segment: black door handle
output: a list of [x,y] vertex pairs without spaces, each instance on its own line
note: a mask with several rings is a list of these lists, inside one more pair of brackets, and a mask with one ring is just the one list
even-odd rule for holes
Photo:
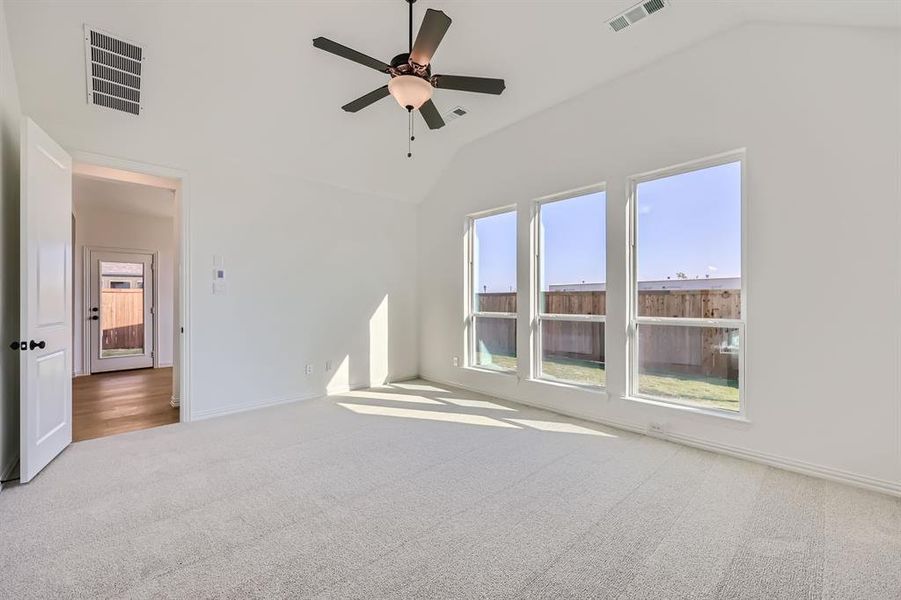
[[44,349],[46,345],[44,341],[36,342],[32,339],[29,344],[29,348],[30,350],[34,350],[36,348]]
[[92,315],[92,316],[88,318],[91,320],[99,320],[99,316],[97,315]]
[[100,310],[96,307],[92,307],[91,310],[93,312],[97,312]]
[[15,350],[26,350],[27,348],[27,342],[23,341],[14,341],[9,344],[10,349]]

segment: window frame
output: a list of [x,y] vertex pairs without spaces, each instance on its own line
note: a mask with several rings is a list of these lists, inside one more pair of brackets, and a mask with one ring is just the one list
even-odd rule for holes
[[[606,181],[597,183],[546,196],[533,201],[532,237],[534,250],[531,268],[533,275],[531,283],[534,312],[531,322],[532,340],[531,379],[545,383],[583,388],[595,392],[606,392],[607,386],[584,383],[544,376],[542,370],[542,321],[553,321],[603,323],[606,330],[606,310],[604,315],[542,313],[541,290],[542,257],[541,210],[543,206],[601,192],[605,193],[604,213],[605,248],[604,259],[606,264],[607,256],[606,241],[608,237],[607,206],[608,202]],[[607,339],[605,330],[604,343],[605,370],[606,372]]]
[[[745,375],[748,340],[748,274],[747,155],[745,147],[700,159],[694,160],[628,177],[626,182],[627,242],[627,285],[626,386],[625,399],[742,421],[749,421],[749,408],[747,379]],[[740,163],[741,180],[740,184],[741,280],[740,319],[718,319],[638,316],[637,248],[638,244],[638,184],[727,164]],[[739,411],[711,407],[705,407],[682,400],[639,393],[639,352],[637,331],[642,324],[678,327],[712,327],[726,329],[737,329],[740,341],[738,351]]]
[[[466,274],[465,278],[464,303],[466,313],[464,318],[465,336],[465,343],[464,364],[465,368],[474,369],[485,372],[506,375],[517,375],[520,356],[516,347],[516,365],[513,369],[493,368],[475,363],[477,355],[476,346],[476,319],[481,318],[496,318],[517,320],[518,312],[500,312],[478,311],[474,304],[476,293],[475,271],[474,264],[476,258],[475,237],[475,225],[477,220],[484,218],[507,213],[513,213],[516,218],[515,238],[518,242],[518,208],[516,204],[511,204],[466,215],[465,231],[466,235],[465,266]],[[519,294],[518,267],[518,243],[516,245],[516,294]]]

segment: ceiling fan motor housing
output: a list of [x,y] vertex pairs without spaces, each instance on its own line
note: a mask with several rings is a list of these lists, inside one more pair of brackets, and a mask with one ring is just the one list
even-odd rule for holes
[[420,65],[411,61],[409,53],[403,53],[396,56],[391,60],[389,72],[392,77],[403,75],[412,75],[431,80],[431,72],[430,65]]

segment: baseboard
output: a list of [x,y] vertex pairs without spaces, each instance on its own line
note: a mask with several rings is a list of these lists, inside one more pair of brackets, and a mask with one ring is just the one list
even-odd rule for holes
[[355,386],[343,386],[331,389],[321,393],[313,393],[258,401],[248,404],[234,405],[226,407],[211,409],[203,411],[195,411],[192,415],[192,421],[197,421],[222,416],[240,413],[263,408],[326,397],[333,394],[338,394],[368,387],[363,385],[357,385]]
[[883,493],[901,498],[901,483],[893,482],[834,468],[730,445],[718,443],[680,434],[670,434],[661,438],[673,442],[727,455],[806,475]]
[[171,362],[166,362],[168,363],[161,363],[157,364],[154,368],[171,368],[175,365]]
[[192,415],[191,421],[199,421],[211,418],[241,413],[263,408],[281,405],[323,397],[325,394],[309,394],[272,399],[267,399],[250,403],[238,405],[234,405],[200,411],[194,411]]
[[[793,472],[837,482],[894,496],[901,497],[901,482],[894,482],[785,457],[770,454],[731,445],[714,442],[682,434],[670,433],[665,435],[654,435],[653,437],[774,467]],[[601,424],[644,435],[648,435],[646,428],[640,423],[604,418],[561,409],[556,407],[493,393],[422,373],[421,378],[432,382],[502,399],[511,402],[544,410],[558,414]]]
[[[11,478],[17,467],[19,462],[19,456],[15,454],[3,469],[0,473],[0,481],[5,481]],[[2,491],[3,487],[9,485],[0,483],[0,491]]]

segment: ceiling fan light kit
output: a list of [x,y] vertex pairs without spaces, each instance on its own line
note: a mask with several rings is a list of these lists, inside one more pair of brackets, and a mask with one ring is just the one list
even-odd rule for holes
[[[406,109],[410,115],[408,141],[415,139],[413,135],[412,111],[418,110],[430,129],[440,129],[445,123],[431,98],[435,88],[500,95],[506,87],[503,79],[447,75],[431,75],[431,60],[452,21],[444,12],[431,9],[427,9],[415,41],[413,39],[413,5],[416,0],[405,0],[409,6],[409,52],[396,55],[390,65],[323,37],[313,39],[313,46],[389,75],[390,79],[387,85],[366,94],[342,107],[346,112],[356,112],[389,95],[393,96],[400,106]],[[408,147],[407,157],[413,156]]]
[[389,81],[388,86],[389,93],[396,99],[400,106],[409,110],[418,110],[425,102],[430,100],[433,90],[431,83],[424,79],[414,75],[399,75],[394,77]]

